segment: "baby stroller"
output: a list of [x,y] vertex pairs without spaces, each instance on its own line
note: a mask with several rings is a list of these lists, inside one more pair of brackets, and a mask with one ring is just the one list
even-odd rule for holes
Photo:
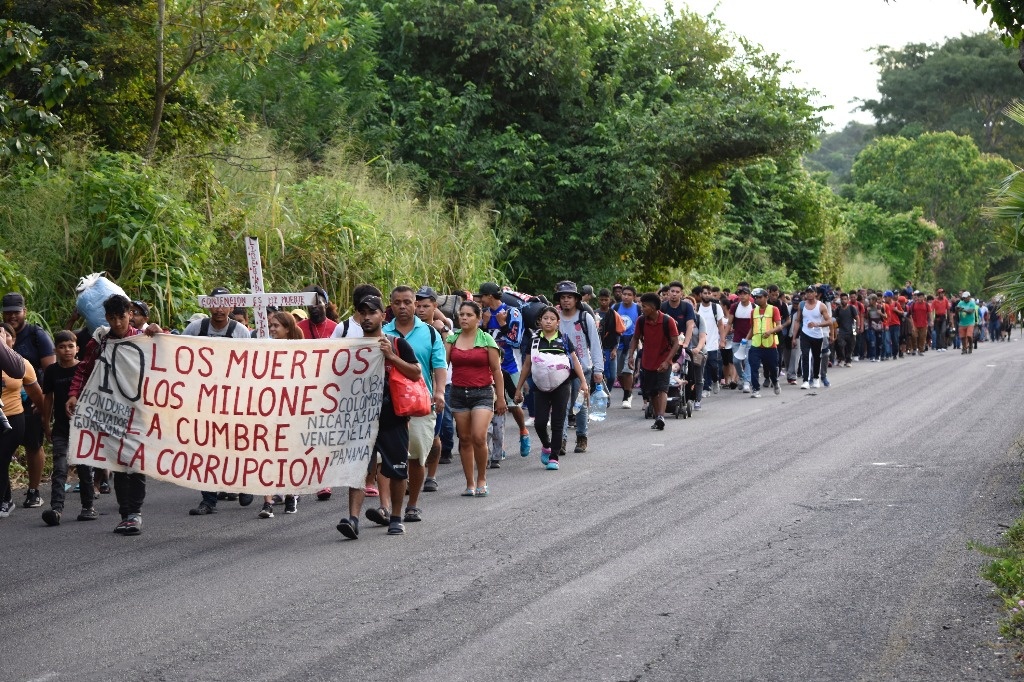
[[[677,360],[672,366],[667,394],[666,414],[673,414],[678,419],[681,415],[684,419],[692,417],[694,404],[697,393],[701,388],[702,382],[695,379],[698,367],[702,371],[702,364],[698,365],[693,360],[693,353],[688,349],[681,353]],[[648,404],[645,417],[651,420],[654,416],[652,404]]]

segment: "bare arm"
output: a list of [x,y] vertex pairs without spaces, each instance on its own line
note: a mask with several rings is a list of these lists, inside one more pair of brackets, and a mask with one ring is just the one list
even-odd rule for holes
[[395,352],[389,337],[381,337],[379,341],[379,345],[384,355],[386,360],[391,362],[393,367],[403,374],[407,378],[414,381],[419,380],[422,376],[422,371],[419,363],[411,363],[404,360]]
[[38,381],[28,384],[23,384],[24,389],[28,395],[37,413],[42,414],[45,408],[45,402],[43,394]]
[[689,347],[694,327],[694,320],[687,320],[685,326],[685,331],[684,338],[682,342],[683,347]]
[[515,396],[516,402],[521,402],[522,390],[527,380],[531,373],[532,367],[532,362],[531,355],[528,354],[524,356],[519,378],[516,388],[516,394]]
[[20,355],[7,346],[8,335],[4,329],[0,328],[0,370],[13,379],[20,379],[24,377],[25,371],[25,361]]
[[434,396],[433,396],[436,413],[440,413],[444,410],[445,402],[444,396],[445,394],[445,387],[447,380],[447,367],[441,367],[432,369],[432,381],[434,389]]
[[495,414],[502,415],[507,412],[507,404],[505,398],[504,380],[501,369],[500,358],[500,352],[497,348],[489,347],[488,352],[490,368],[493,377],[496,397]]
[[672,363],[672,360],[678,352],[679,348],[679,340],[678,335],[672,336],[672,345],[667,359],[659,365],[659,371],[663,372],[670,368]]
[[54,397],[54,393],[46,393],[44,396],[42,413],[41,418],[43,431],[48,441],[52,442],[52,432],[51,428],[53,411]]

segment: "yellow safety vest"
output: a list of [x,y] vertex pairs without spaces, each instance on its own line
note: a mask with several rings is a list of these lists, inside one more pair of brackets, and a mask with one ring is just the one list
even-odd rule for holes
[[773,334],[767,339],[761,336],[764,332],[774,327],[774,314],[775,306],[768,304],[762,314],[758,314],[758,309],[756,304],[752,313],[752,332],[751,343],[752,347],[756,347],[773,348],[777,346],[777,335]]

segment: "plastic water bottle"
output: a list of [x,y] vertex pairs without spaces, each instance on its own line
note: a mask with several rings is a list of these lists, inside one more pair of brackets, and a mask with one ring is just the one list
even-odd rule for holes
[[578,392],[576,400],[572,408],[572,414],[576,415],[583,409],[584,403],[582,392]]
[[589,415],[590,420],[597,421],[601,421],[605,420],[609,403],[609,397],[602,384],[599,382],[590,398],[591,407]]

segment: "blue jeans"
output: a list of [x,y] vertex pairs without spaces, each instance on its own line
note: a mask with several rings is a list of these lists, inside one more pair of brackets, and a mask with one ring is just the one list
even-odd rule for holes
[[885,333],[881,330],[865,329],[865,333],[868,343],[868,357],[873,360],[878,359],[883,355]]
[[604,377],[605,381],[604,382],[606,391],[610,394],[615,381],[618,376],[612,373],[616,367],[617,357],[614,361],[611,357],[612,349],[604,349],[603,351],[605,372]]
[[[577,438],[588,435],[589,408],[585,401],[580,411],[576,415],[575,420],[576,432]],[[579,392],[581,384],[578,378],[573,373],[570,395],[570,406],[566,414],[564,421],[564,432],[568,434],[568,416]],[[593,373],[592,368],[584,370],[584,375],[589,387],[592,383],[593,377]],[[556,447],[557,443],[551,446]]]
[[896,358],[899,354],[900,344],[900,337],[901,327],[897,325],[894,325],[887,328],[889,339],[890,357]]

